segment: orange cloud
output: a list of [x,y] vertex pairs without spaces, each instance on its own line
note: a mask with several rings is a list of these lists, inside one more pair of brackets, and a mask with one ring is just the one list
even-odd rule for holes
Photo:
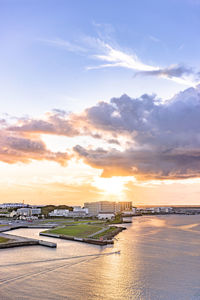
[[5,130],[0,130],[0,160],[7,163],[12,164],[18,162],[28,163],[32,160],[46,160],[55,161],[65,166],[70,157],[67,153],[56,152],[52,152],[46,148],[46,146],[44,142],[38,138],[28,138],[21,136],[17,133],[11,133]]
[[[4,136],[6,131],[9,138],[3,138],[2,143],[0,157],[3,161],[13,162],[18,161],[28,162],[31,159],[45,159],[54,160],[63,164],[69,158],[63,153],[55,153],[47,150],[40,140],[40,134],[62,135],[70,137],[82,136],[95,138],[97,142],[100,141],[104,143],[101,148],[95,143],[84,146],[82,144],[76,145],[73,149],[75,155],[79,158],[84,159],[85,162],[95,168],[103,170],[102,176],[106,177],[115,176],[135,176],[140,179],[169,179],[192,178],[200,176],[200,140],[199,135],[200,121],[199,117],[200,113],[200,85],[195,88],[190,88],[180,93],[168,101],[162,101],[154,95],[143,95],[138,98],[131,98],[126,95],[116,98],[112,98],[109,103],[103,102],[99,102],[98,104],[87,109],[81,115],[67,114],[65,111],[55,110],[51,113],[46,114],[46,119],[31,119],[19,120],[18,124],[6,127],[4,120],[1,127],[4,127]],[[124,138],[125,142],[122,144],[120,138]]]

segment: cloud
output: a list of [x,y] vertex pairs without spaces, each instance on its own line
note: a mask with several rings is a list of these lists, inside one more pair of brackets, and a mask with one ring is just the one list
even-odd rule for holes
[[56,152],[52,152],[46,148],[46,144],[39,139],[31,139],[16,135],[11,134],[7,131],[1,130],[0,135],[0,161],[2,161],[11,164],[19,162],[28,163],[34,160],[48,160],[57,162],[64,166],[67,162],[70,157],[66,153]]
[[41,133],[48,134],[52,134],[68,136],[74,136],[79,134],[79,132],[71,122],[68,118],[68,113],[62,110],[54,109],[51,113],[47,113],[45,119],[30,119],[28,118],[23,120],[19,120],[18,124],[17,124],[13,126],[9,126],[7,129],[8,131],[19,132],[29,134],[43,134]]
[[[118,98],[113,98],[108,102],[100,102],[94,106],[87,108],[81,115],[70,114],[64,111],[56,110],[45,115],[45,119],[23,119],[13,126],[9,126],[3,119],[0,139],[0,159],[9,163],[21,161],[26,163],[33,159],[39,160],[44,159],[56,161],[64,165],[70,157],[66,153],[50,152],[40,138],[40,134],[64,135],[70,137],[83,136],[83,139],[79,139],[80,143],[73,148],[73,155],[95,168],[102,170],[102,176],[106,177],[115,176],[134,176],[140,179],[175,179],[200,177],[200,85],[195,88],[189,88],[168,100],[158,98],[154,95],[145,94],[137,98],[131,98],[125,94]],[[95,141],[89,138],[89,143],[84,143],[84,136],[95,138]]]
[[[53,46],[61,47],[68,51],[73,52],[79,55],[85,55],[89,59],[103,62],[103,63],[85,67],[88,70],[92,70],[106,68],[112,68],[119,67],[129,69],[134,71],[136,76],[138,75],[153,76],[161,77],[187,86],[194,86],[198,83],[200,78],[198,72],[196,72],[190,67],[185,66],[181,64],[177,64],[172,66],[163,67],[155,65],[145,63],[138,57],[134,51],[126,51],[121,48],[112,42],[110,38],[105,33],[105,39],[110,41],[105,43],[102,36],[99,31],[98,35],[102,38],[94,38],[89,36],[80,38],[79,42],[73,43],[65,40],[59,39],[50,40],[46,39],[41,40],[41,41]],[[153,36],[148,37],[155,42],[159,42],[159,39]],[[95,27],[103,27],[99,24],[96,24]],[[109,28],[107,24],[105,28]]]
[[152,35],[149,35],[149,39],[152,41],[157,43],[160,42],[160,41],[161,40],[156,37]]
[[[161,68],[157,70],[151,71],[145,71],[137,72],[135,76],[141,75],[146,76],[154,76],[167,78],[177,82],[185,84],[189,84],[192,86],[199,81],[200,78],[199,73],[194,72],[194,71],[191,67],[187,67],[182,65],[175,65],[165,68]],[[189,76],[191,76],[194,78],[189,79]]]
[[88,52],[86,51],[88,50],[81,46],[76,43],[74,43],[61,39],[55,38],[57,39],[38,39],[40,42],[53,46],[61,48],[71,52],[78,52],[76,53]]
[[80,146],[76,146],[74,149],[80,157],[83,157],[85,162],[96,168],[103,169],[102,177],[123,176],[134,176],[138,179],[142,180],[157,179],[181,179],[197,177],[200,175],[200,151],[191,150],[187,151],[175,149],[169,151],[161,151],[160,149],[144,150],[146,149],[137,150],[130,148],[122,152],[115,149],[107,151],[101,149],[91,150],[85,149]]
[[181,65],[177,65],[161,69],[155,71],[151,71],[141,72],[137,74],[158,76],[175,77],[182,77],[184,75],[188,75],[193,74],[193,72],[192,68],[185,67]]
[[[134,53],[129,53],[116,47],[114,47],[107,43],[99,39],[93,39],[93,43],[94,45],[96,40],[96,46],[100,54],[96,54],[92,56],[93,58],[104,62],[103,64],[92,66],[87,67],[88,70],[115,67],[120,67],[130,69],[136,72],[136,77],[138,74],[143,75],[148,75],[160,77],[177,82],[178,83],[190,86],[194,86],[198,83],[200,79],[198,75],[191,67],[187,67],[183,65],[179,64],[180,65],[175,65],[163,68],[163,67],[152,65],[147,64],[141,61],[138,56]],[[154,40],[159,41],[155,37]]]
[[125,52],[115,48],[108,44],[98,39],[96,41],[97,45],[99,45],[99,50],[104,53],[100,54],[97,54],[93,55],[93,59],[94,58],[102,61],[109,62],[104,64],[96,66],[88,67],[87,70],[96,69],[110,67],[122,67],[134,70],[147,71],[153,71],[158,70],[158,67],[152,66],[144,63],[140,61],[138,57],[134,54],[129,54]]
[[133,99],[125,95],[119,98],[114,98],[108,103],[102,102],[95,106],[87,110],[86,117],[89,123],[96,128],[105,132],[113,133],[128,137],[127,147],[120,151],[115,148],[106,150],[102,148],[92,149],[87,149],[78,144],[73,150],[87,163],[96,168],[103,169],[102,176],[131,175],[145,179],[171,179],[200,177],[200,135],[199,131],[200,125],[200,87],[195,88],[190,88],[178,94],[169,101],[161,102],[155,96],[145,95]]
[[[92,137],[96,139],[102,139],[102,137],[95,129],[90,127],[84,115],[76,115],[72,113],[69,113],[63,110],[57,109],[53,109],[52,111],[45,114],[44,118],[40,119],[36,119],[26,118],[19,119],[17,123],[11,126],[6,123],[7,126],[5,128],[7,131],[20,134],[23,136],[31,137],[35,135],[37,136],[41,134],[62,135],[60,136],[72,137],[76,136],[87,135]],[[117,144],[117,140],[113,143]],[[4,123],[2,120],[2,127]]]

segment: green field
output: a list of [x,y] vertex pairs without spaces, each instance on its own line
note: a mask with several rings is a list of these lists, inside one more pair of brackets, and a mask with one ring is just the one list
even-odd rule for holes
[[50,219],[42,221],[43,224],[46,224],[51,223],[49,224],[56,223],[62,225],[79,224],[96,223],[100,224],[104,224],[105,222],[106,221],[98,220],[92,220],[88,219],[84,220],[83,219],[77,220],[75,221],[74,219],[70,218],[70,219],[65,218],[67,219],[59,218],[61,219],[57,218],[54,218]]
[[98,239],[105,236],[106,235],[114,231],[115,229],[116,231],[116,227],[108,227],[108,229],[101,233],[97,234],[92,237],[94,239]]
[[9,241],[9,239],[2,237],[0,237],[0,243],[5,243]]
[[57,228],[47,231],[48,233],[52,233],[71,236],[82,238],[85,238],[94,233],[97,232],[103,228],[101,226],[84,224],[79,224],[81,225],[68,226],[60,228]]

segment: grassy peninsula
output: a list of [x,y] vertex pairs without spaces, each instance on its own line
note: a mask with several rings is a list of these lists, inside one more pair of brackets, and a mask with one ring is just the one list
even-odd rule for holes
[[0,243],[5,243],[9,241],[9,239],[5,238],[0,236]]
[[101,230],[102,228],[101,226],[85,224],[79,224],[75,225],[62,227],[60,227],[47,231],[49,233],[65,235],[78,237],[81,238],[85,238]]
[[[85,220],[78,220],[80,221],[76,221],[69,223],[68,221],[68,224],[64,222],[60,224],[55,228],[50,229],[41,233],[41,235],[56,235],[56,237],[65,238],[69,237],[70,238],[74,238],[74,240],[78,239],[82,239],[88,242],[95,241],[112,241],[112,238],[122,230],[125,228],[115,226],[110,222],[103,221]],[[116,224],[118,220],[116,220]]]

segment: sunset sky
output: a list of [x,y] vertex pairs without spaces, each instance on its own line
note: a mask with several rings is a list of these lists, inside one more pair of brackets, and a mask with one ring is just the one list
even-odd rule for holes
[[0,0],[0,113],[0,202],[23,202],[33,204],[64,204],[81,205],[87,201],[110,200],[121,201],[130,200],[136,205],[147,205],[200,204],[200,8],[200,0],[143,0],[137,1],[95,0]]

